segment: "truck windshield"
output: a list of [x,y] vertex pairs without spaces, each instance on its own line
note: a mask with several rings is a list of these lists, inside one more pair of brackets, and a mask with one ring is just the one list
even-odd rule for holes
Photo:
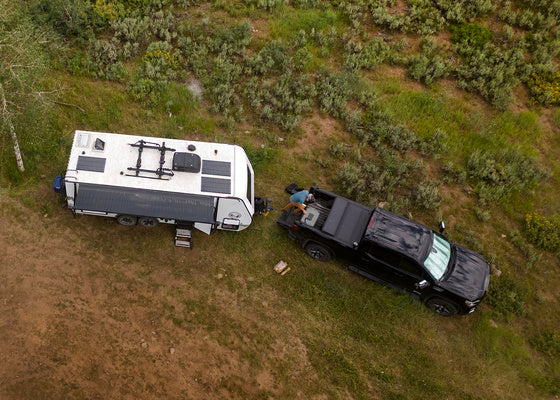
[[440,236],[434,233],[432,247],[424,263],[424,266],[435,279],[438,280],[443,276],[448,266],[451,254],[451,247],[449,242]]

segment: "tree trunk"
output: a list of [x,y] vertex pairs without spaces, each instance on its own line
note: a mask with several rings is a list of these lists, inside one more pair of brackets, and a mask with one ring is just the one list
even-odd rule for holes
[[21,172],[24,172],[25,170],[17,136],[15,129],[11,121],[10,115],[7,108],[7,102],[5,96],[3,87],[0,82],[0,93],[2,104],[2,110],[3,118],[7,125],[10,132],[10,135],[13,141],[14,145],[14,150],[18,167]]

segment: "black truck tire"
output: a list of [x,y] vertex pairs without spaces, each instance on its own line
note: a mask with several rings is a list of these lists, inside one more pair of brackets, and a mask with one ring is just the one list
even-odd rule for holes
[[444,316],[448,317],[453,316],[458,313],[458,306],[454,302],[441,298],[437,297],[433,297],[428,299],[425,304],[433,311],[438,314]]
[[310,257],[316,260],[324,262],[328,261],[332,258],[332,254],[329,248],[323,245],[314,242],[310,242],[305,246],[305,250]]
[[118,224],[126,226],[132,226],[137,224],[137,218],[136,216],[121,214],[123,215],[118,215],[116,219]]

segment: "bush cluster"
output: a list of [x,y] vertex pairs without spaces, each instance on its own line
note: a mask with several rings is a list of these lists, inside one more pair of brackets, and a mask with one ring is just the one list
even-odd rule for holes
[[560,332],[553,330],[545,330],[533,336],[529,341],[532,346],[537,350],[551,357],[560,357]]
[[453,65],[451,56],[442,50],[442,46],[439,46],[434,40],[424,36],[420,43],[420,53],[414,56],[409,59],[409,66],[407,70],[407,75],[413,79],[417,80],[429,85],[436,79],[447,77],[453,70]]
[[546,105],[560,105],[560,72],[556,72],[555,74],[546,74],[549,76],[542,76],[535,73],[531,74],[527,80],[527,84],[534,100],[539,103]]
[[494,312],[508,320],[515,316],[521,316],[524,312],[524,304],[528,296],[528,291],[520,285],[508,274],[504,273],[499,278],[491,279],[488,291],[487,302],[494,307]]
[[299,123],[303,115],[310,110],[313,103],[313,98],[315,94],[315,87],[310,75],[296,75],[289,71],[287,71],[280,76],[276,81],[267,80],[262,82],[254,78],[248,84],[246,90],[247,98],[252,99],[251,104],[259,117],[262,121],[275,123],[283,129],[291,132]]
[[528,239],[536,246],[545,250],[552,251],[557,251],[560,247],[560,218],[556,217],[548,218],[535,212],[525,216],[525,233]]
[[358,76],[348,73],[334,73],[322,72],[317,75],[316,79],[317,99],[320,110],[336,118],[344,117],[347,103],[351,97],[353,92],[353,83],[358,82]]
[[540,168],[534,159],[524,155],[519,150],[513,149],[494,153],[477,150],[472,153],[467,163],[467,170],[470,177],[476,180],[478,193],[482,200],[496,200],[504,198],[510,195],[513,190],[528,189],[532,188],[543,178],[548,175],[547,171]]

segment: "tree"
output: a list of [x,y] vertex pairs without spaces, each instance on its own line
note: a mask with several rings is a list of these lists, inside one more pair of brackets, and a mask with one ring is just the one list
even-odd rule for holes
[[45,46],[49,37],[46,33],[33,24],[29,18],[27,10],[13,0],[0,0],[0,110],[3,132],[8,131],[12,141],[19,171],[24,171],[23,157],[20,149],[17,132],[17,116],[29,107],[41,106],[45,104],[44,93],[39,90],[41,81],[44,74],[46,63],[46,56]]

